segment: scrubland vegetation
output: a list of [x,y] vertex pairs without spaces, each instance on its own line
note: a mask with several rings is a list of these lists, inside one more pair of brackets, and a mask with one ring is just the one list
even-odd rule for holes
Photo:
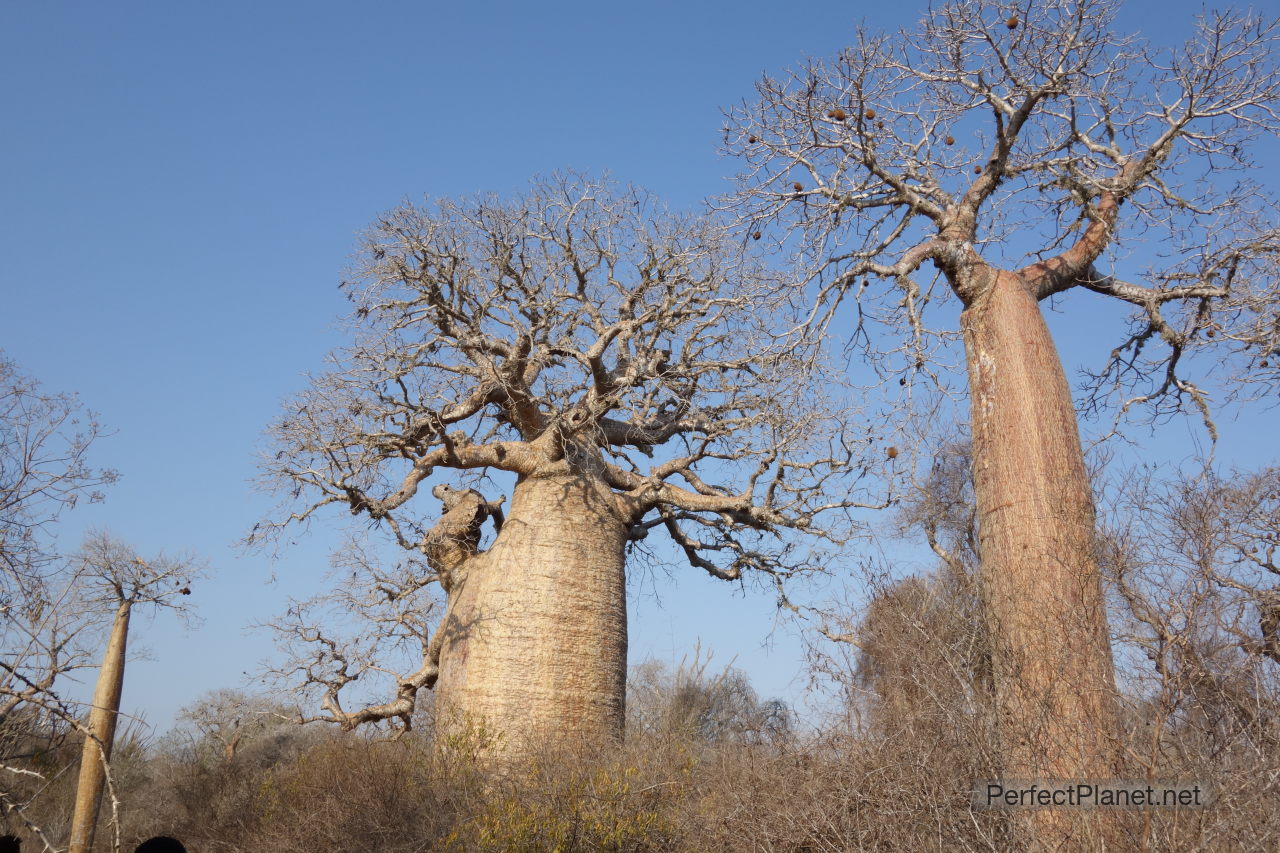
[[[162,738],[116,723],[129,613],[136,604],[183,609],[200,560],[145,559],[103,534],[65,555],[51,533],[63,513],[116,479],[87,461],[98,426],[72,396],[51,395],[0,357],[0,816],[37,850],[108,850],[163,832],[203,851],[1264,850],[1280,845],[1280,468],[1227,471],[1210,460],[1123,470],[1107,458],[1123,431],[1186,415],[1216,441],[1218,402],[1273,408],[1280,383],[1279,203],[1256,179],[1249,147],[1280,132],[1279,23],[1248,14],[1205,13],[1180,49],[1153,47],[1113,29],[1119,6],[1108,0],[954,0],[897,36],[862,30],[843,53],[758,82],[755,100],[725,110],[724,148],[742,164],[735,189],[695,214],[675,214],[640,189],[567,171],[534,180],[524,196],[406,203],[374,221],[342,290],[352,303],[350,338],[269,425],[259,473],[281,501],[245,538],[263,554],[309,524],[351,524],[332,588],[275,619],[277,693],[211,692]],[[628,574],[638,556],[768,590],[809,644],[814,709],[803,714],[755,692],[743,672],[646,663],[626,674]],[[994,780],[1197,784],[1207,806],[1140,810],[985,808],[973,793]],[[1125,311],[1127,325],[1072,384],[1044,315],[1056,305],[1089,325],[1092,311]],[[94,715],[65,698],[67,674],[103,659]],[[922,572],[875,557],[889,539],[911,540],[933,569]],[[1153,244],[1140,269],[1131,263],[1133,234]],[[115,608],[107,657],[94,638]]]
[[[632,670],[627,740],[615,753],[550,749],[498,774],[485,769],[482,732],[433,744],[427,709],[412,731],[393,741],[379,733],[293,725],[286,709],[244,694],[220,691],[189,709],[182,726],[163,737],[142,739],[132,730],[118,740],[112,763],[121,810],[124,848],[154,834],[172,834],[197,851],[596,851],[693,851],[1016,850],[1010,811],[974,809],[969,795],[975,780],[999,776],[999,742],[977,699],[983,688],[980,646],[971,600],[942,575],[905,580],[881,591],[865,615],[869,652],[816,659],[838,697],[822,721],[796,721],[781,704],[758,699],[742,672],[645,664]],[[1195,780],[1213,790],[1210,808],[1149,811],[1134,824],[1136,850],[1262,850],[1280,841],[1276,770],[1280,763],[1280,699],[1266,662],[1235,657],[1204,623],[1169,638],[1167,677],[1134,672],[1126,724],[1135,778]],[[74,792],[77,739],[43,742],[29,764],[50,781],[20,780],[5,793],[9,802],[32,803],[24,815],[54,838],[65,831]],[[9,725],[5,753],[32,741]]]

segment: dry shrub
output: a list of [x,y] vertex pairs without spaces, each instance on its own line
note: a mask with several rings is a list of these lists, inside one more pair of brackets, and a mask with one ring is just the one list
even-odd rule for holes
[[1143,815],[1141,842],[1157,850],[1259,850],[1280,848],[1280,811],[1275,808],[1280,783],[1280,655],[1275,654],[1273,611],[1278,578],[1277,553],[1280,548],[1280,469],[1273,467],[1259,471],[1224,475],[1207,468],[1189,475],[1146,469],[1128,472],[1108,497],[1098,551],[1113,591],[1119,669],[1130,704],[1131,754],[1136,778],[1173,779],[1200,784],[1211,792],[1214,804],[1202,810],[1153,811]]
[[[258,756],[252,743],[228,763],[193,749],[160,751],[122,771],[126,846],[159,831],[179,837],[193,849],[209,851],[428,851],[691,851],[1011,850],[1009,812],[974,810],[969,803],[973,780],[993,776],[993,751],[981,727],[957,713],[955,730],[939,729],[939,716],[927,707],[913,724],[907,707],[891,729],[806,732],[772,742],[709,741],[682,733],[641,732],[613,752],[543,751],[523,765],[495,773],[468,759],[461,748],[444,754],[416,732],[394,742],[326,730],[302,730],[292,742]],[[1160,776],[1200,780],[1212,785],[1224,806],[1195,811],[1149,813],[1145,831],[1152,850],[1267,849],[1277,839],[1273,781],[1276,755],[1260,730],[1244,734],[1235,725],[1193,716],[1165,725]],[[69,789],[42,800],[49,810],[70,803]],[[1138,722],[1151,708],[1134,708],[1135,732],[1147,732]]]
[[[980,613],[962,524],[935,528],[940,551],[953,557],[934,575],[878,582],[858,618],[827,631],[847,642],[826,644],[814,667],[840,689],[840,711],[815,728],[797,728],[777,704],[759,699],[741,672],[710,673],[700,657],[675,669],[650,664],[633,673],[629,738],[613,750],[546,748],[518,766],[486,766],[483,726],[432,744],[429,720],[397,742],[315,728],[280,727],[247,742],[232,755],[202,742],[122,743],[114,759],[123,800],[126,844],[162,831],[205,851],[707,851],[996,851],[1026,849],[1015,842],[1016,812],[974,809],[969,800],[975,781],[1000,777],[999,733],[989,711],[990,678]],[[1208,808],[1135,812],[1134,850],[1258,850],[1279,848],[1280,673],[1267,632],[1272,589],[1265,564],[1280,548],[1280,503],[1274,476],[1170,490],[1132,478],[1142,499],[1105,509],[1099,561],[1107,569],[1132,779],[1200,783],[1216,798]],[[32,813],[56,835],[69,805],[77,748],[73,738],[31,760],[51,781]]]
[[546,750],[523,767],[510,769],[499,778],[491,778],[474,810],[447,837],[442,849],[464,851],[572,851],[581,850],[628,851],[670,850],[679,848],[677,809],[689,784],[689,762],[667,762],[649,750],[626,748],[613,755],[587,755],[570,751]]
[[411,851],[424,849],[447,833],[458,803],[466,800],[470,786],[454,771],[442,778],[432,756],[414,742],[374,742],[362,739],[338,737],[326,740],[300,756],[297,761],[274,769],[258,782],[250,810],[256,823],[250,835],[254,847],[287,853],[310,853],[314,851]]

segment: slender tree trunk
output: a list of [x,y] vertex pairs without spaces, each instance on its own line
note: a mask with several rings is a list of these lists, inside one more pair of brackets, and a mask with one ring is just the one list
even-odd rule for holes
[[437,729],[445,737],[468,729],[497,738],[496,752],[514,757],[553,742],[591,743],[620,741],[623,731],[627,642],[624,555],[627,527],[609,487],[589,476],[561,472],[552,476],[526,476],[517,484],[503,529],[491,549],[468,560],[454,584],[437,685]]
[[68,853],[86,853],[92,848],[101,798],[105,782],[104,760],[109,760],[116,728],[122,692],[131,601],[119,604],[96,685],[88,723],[89,731],[94,737],[86,737],[83,748]]
[[[1120,773],[1120,734],[1114,674],[1100,574],[1093,555],[1094,509],[1071,394],[1056,350],[1035,298],[1016,274],[991,271],[992,278],[961,316],[970,381],[974,480],[979,516],[982,591],[992,648],[995,686],[1006,779],[1108,780]],[[1029,813],[1031,833],[1045,849],[1116,849],[1118,821],[1115,813],[1044,809]]]

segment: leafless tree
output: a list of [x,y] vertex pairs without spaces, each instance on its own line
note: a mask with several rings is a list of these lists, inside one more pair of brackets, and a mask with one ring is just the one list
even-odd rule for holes
[[858,589],[824,606],[805,608],[823,639],[812,642],[809,655],[819,681],[839,690],[846,725],[855,735],[914,744],[923,750],[956,749],[965,744],[964,752],[990,754],[991,686],[990,640],[982,623],[980,593],[977,576],[980,559],[968,440],[952,432],[952,439],[941,441],[933,461],[901,496],[893,514],[881,520],[882,537],[910,542],[925,541],[939,561],[933,571],[906,575],[882,555],[865,554],[854,572]]
[[[75,669],[87,665],[84,648],[76,642],[89,623],[88,614],[74,604],[74,572],[68,570],[57,549],[56,526],[63,513],[81,503],[102,501],[101,488],[116,481],[116,472],[91,466],[88,452],[103,428],[74,395],[49,393],[0,352],[0,733],[0,772],[16,783],[31,772],[17,764],[35,758],[56,746],[75,725],[75,709],[62,701],[55,691],[55,683]],[[22,814],[21,804],[6,801],[5,808]],[[39,837],[46,837],[36,827],[31,830]]]
[[792,714],[786,703],[777,699],[761,700],[746,673],[730,665],[717,672],[708,672],[712,656],[699,649],[673,669],[659,660],[650,660],[633,667],[628,686],[628,737],[670,739],[685,742],[757,744],[783,742],[791,732]]
[[[0,758],[0,771],[17,783],[46,778],[50,758],[68,733],[77,732],[84,738],[75,814],[71,816],[71,849],[87,850],[91,845],[103,788],[113,789],[109,762],[119,710],[129,623],[134,606],[155,605],[187,613],[183,604],[193,578],[204,572],[201,564],[191,557],[141,559],[134,550],[102,533],[88,535],[79,551],[59,560],[56,572],[46,563],[38,582],[42,597],[26,600],[4,623],[3,677],[0,681],[0,729],[9,729]],[[66,681],[77,671],[93,666],[93,644],[106,640],[94,698],[87,712],[65,696]],[[28,825],[52,851],[53,828]],[[15,802],[4,804],[24,820],[25,805]],[[115,794],[110,795],[113,817],[120,806]],[[47,781],[31,791],[37,797]],[[118,819],[112,818],[113,831],[118,833]]]
[[[1214,789],[1217,808],[1246,815],[1260,805],[1266,814],[1276,795],[1274,768],[1280,751],[1280,674],[1275,653],[1276,554],[1280,549],[1280,491],[1275,467],[1225,475],[1208,468],[1186,474],[1148,466],[1127,472],[1108,493],[1099,543],[1100,561],[1116,592],[1119,647],[1137,735],[1131,748],[1136,764],[1148,778],[1193,778]],[[1148,836],[1150,846],[1207,846],[1181,842]],[[1255,838],[1280,830],[1280,826],[1255,826]]]
[[[852,46],[830,61],[814,60],[786,77],[761,80],[758,100],[731,111],[727,143],[746,163],[733,204],[753,237],[775,226],[795,246],[829,310],[841,300],[857,303],[855,342],[873,369],[915,391],[935,381],[955,332],[934,325],[958,299],[968,386],[986,618],[993,624],[995,677],[1009,777],[1105,778],[1118,774],[1121,762],[1113,672],[1101,588],[1091,549],[1094,513],[1070,391],[1039,303],[1075,290],[1131,311],[1131,328],[1093,378],[1087,409],[1113,404],[1119,417],[1134,414],[1140,404],[1156,418],[1188,407],[1210,421],[1206,386],[1194,376],[1195,355],[1211,355],[1232,393],[1248,397],[1275,389],[1280,375],[1280,291],[1273,270],[1280,243],[1273,203],[1248,173],[1250,142],[1279,130],[1280,81],[1272,59],[1277,26],[1251,15],[1210,13],[1195,21],[1187,44],[1165,51],[1113,30],[1117,1],[1053,0],[1044,3],[959,0],[930,10],[916,31],[888,34],[859,31]],[[1062,812],[1032,814],[1033,831],[1050,847],[1077,830]],[[1150,240],[1155,261],[1144,269],[1127,253]]]
[[[867,694],[868,728],[876,736],[891,737],[896,732],[936,742],[938,738],[972,737],[971,729],[985,722],[990,698],[990,639],[980,625],[981,606],[977,578],[979,558],[967,445],[957,442],[946,447],[919,488],[907,494],[894,520],[897,534],[907,539],[922,535],[941,562],[934,573],[891,579],[889,574],[869,577],[871,596],[857,624],[838,632],[824,626],[827,638],[852,644],[857,650],[855,675],[858,687]],[[840,624],[840,613],[825,613],[826,624]]]
[[[1207,684],[1206,679],[1255,670],[1273,673],[1262,680],[1274,682],[1277,655],[1276,602],[1280,576],[1280,491],[1275,468],[1224,476],[1208,468],[1191,476],[1171,475],[1149,468],[1128,473],[1110,501],[1107,525],[1100,538],[1102,559],[1131,623],[1123,634],[1125,641],[1141,651],[1159,679]],[[1248,718],[1250,713],[1238,709],[1227,718]]]
[[34,823],[27,810],[50,779],[45,769],[73,733],[81,729],[80,707],[63,696],[62,686],[78,671],[93,666],[88,640],[100,620],[80,606],[74,592],[75,573],[60,572],[53,578],[46,563],[38,577],[25,579],[20,597],[15,595],[0,622],[0,778],[0,812],[13,814],[49,850],[54,850],[57,828]]
[[25,374],[0,351],[0,613],[39,597],[43,572],[57,559],[53,529],[62,512],[85,500],[96,503],[104,498],[100,488],[116,481],[115,471],[91,467],[88,460],[88,449],[101,432],[101,426],[73,395],[45,393],[37,380]]
[[[927,470],[911,472],[910,482],[901,491],[892,514],[879,520],[869,528],[884,540],[927,543],[940,562],[935,573],[907,576],[881,554],[865,553],[851,566],[854,582],[835,599],[820,605],[795,605],[795,610],[813,623],[822,639],[848,648],[833,648],[820,640],[811,645],[811,659],[816,671],[837,684],[849,710],[855,713],[882,692],[897,690],[890,683],[914,677],[916,671],[949,670],[972,687],[976,687],[978,670],[988,670],[987,641],[980,630],[951,630],[950,622],[970,623],[980,613],[977,573],[980,559],[968,440],[951,430],[951,439],[937,440],[938,449]],[[934,653],[951,660],[946,666],[929,668],[924,661]],[[876,720],[849,721],[856,729],[877,728]],[[871,716],[888,717],[882,707]],[[905,704],[885,701],[882,705]]]
[[282,726],[289,725],[298,713],[269,696],[248,694],[240,690],[221,688],[207,693],[181,711],[177,718],[195,728],[201,739],[197,745],[202,753],[211,748],[222,762],[230,764],[245,745]]
[[[355,339],[270,428],[273,442],[262,463],[268,482],[295,500],[282,521],[262,524],[254,538],[312,519],[326,507],[342,508],[387,531],[408,556],[394,568],[378,570],[365,558],[342,564],[344,583],[335,598],[299,604],[277,625],[293,650],[288,668],[321,692],[322,717],[349,727],[375,720],[409,721],[419,690],[435,687],[437,726],[477,725],[515,748],[549,737],[620,738],[626,669],[625,554],[656,530],[666,534],[693,567],[730,582],[754,574],[772,581],[814,564],[807,542],[842,538],[843,511],[860,503],[856,484],[868,440],[851,438],[839,383],[829,381],[776,276],[737,248],[714,220],[672,215],[642,191],[571,175],[538,180],[526,195],[506,202],[489,198],[401,207],[378,220],[365,241],[354,279],[344,285],[355,305]],[[417,671],[393,672],[395,699],[352,710],[343,707],[339,693],[365,673],[387,673],[381,638],[417,645]],[[511,502],[440,482],[429,490],[441,503],[424,505],[426,484],[443,471],[514,477]],[[334,606],[372,616],[373,634],[348,647],[320,614]],[[438,589],[446,598],[438,623],[426,606]]]
[[[89,535],[78,553],[71,559],[80,606],[98,614],[112,612],[112,621],[87,722],[81,727],[85,734],[68,853],[85,853],[92,849],[103,788],[108,783],[108,769],[118,721],[124,678],[129,623],[135,607],[149,605],[188,613],[184,598],[190,595],[193,579],[203,573],[203,567],[192,557],[172,558],[161,555],[149,560],[142,559],[135,550],[103,533]],[[112,795],[113,817],[119,804]],[[112,825],[118,829],[118,818],[113,818]]]

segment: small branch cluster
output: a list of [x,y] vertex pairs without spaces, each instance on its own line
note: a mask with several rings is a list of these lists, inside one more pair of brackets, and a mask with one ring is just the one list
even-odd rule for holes
[[[1152,470],[1131,478],[1115,499],[1117,522],[1102,540],[1117,587],[1146,632],[1144,646],[1157,662],[1173,650],[1169,642],[1192,627],[1199,641],[1280,662],[1280,493],[1276,469],[1270,468],[1251,473],[1223,476],[1207,470],[1194,479],[1163,480]],[[1151,589],[1178,577],[1185,586],[1176,595],[1181,604],[1172,613],[1152,603]],[[1185,620],[1212,612],[1210,623],[1190,625]]]
[[62,512],[83,500],[94,502],[104,499],[100,489],[118,479],[115,470],[93,468],[88,461],[88,449],[102,429],[91,412],[87,412],[73,395],[45,393],[37,381],[25,375],[0,352],[0,613],[8,614],[8,609],[37,591],[42,574],[57,558],[51,531]]

